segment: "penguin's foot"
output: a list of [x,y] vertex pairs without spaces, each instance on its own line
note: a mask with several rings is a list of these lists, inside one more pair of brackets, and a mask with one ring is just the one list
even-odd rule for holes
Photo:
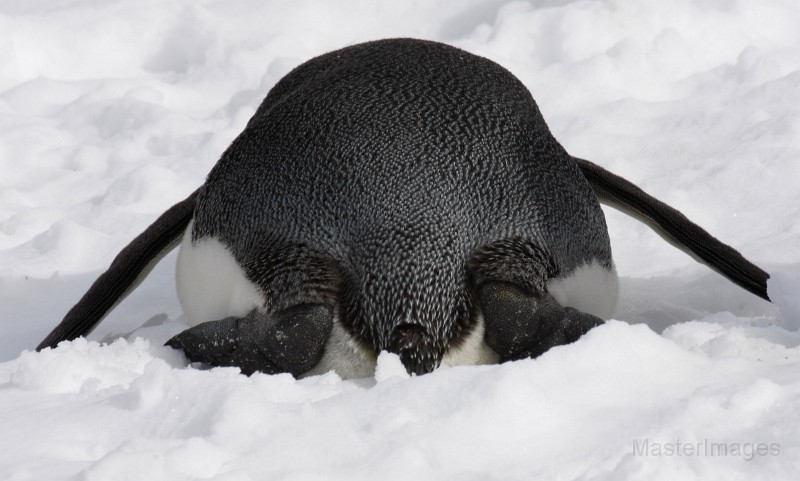
[[235,366],[240,368],[243,374],[249,375],[257,371],[269,374],[287,372],[297,376],[313,368],[320,360],[333,324],[333,312],[329,307],[318,304],[302,304],[271,314],[265,314],[255,311],[242,318],[232,317],[203,323],[184,331],[167,341],[166,345],[183,351],[189,361],[203,363],[213,366]]
[[568,307],[563,307],[549,294],[533,294],[524,289],[513,284],[501,282],[488,282],[479,288],[478,295],[483,313],[485,328],[484,338],[487,345],[493,349],[500,357],[500,362],[537,357],[555,346],[574,342],[591,329],[604,323],[600,318]]

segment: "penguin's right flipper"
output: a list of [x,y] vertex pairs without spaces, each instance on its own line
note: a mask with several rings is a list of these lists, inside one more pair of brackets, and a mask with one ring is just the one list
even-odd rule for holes
[[37,350],[55,346],[63,340],[71,340],[87,334],[146,277],[159,260],[177,246],[194,213],[198,189],[185,199],[170,208],[120,252],[106,271],[96,280],[85,294],[63,319],[38,346]]
[[591,329],[603,324],[602,319],[568,307],[563,307],[547,292],[535,294],[511,283],[491,281],[483,284],[478,290],[478,296],[483,314],[485,329],[484,340],[499,356],[501,362],[537,357],[553,347],[574,342]]
[[333,310],[321,304],[301,304],[270,315],[254,311],[244,318],[230,317],[216,321],[205,322],[184,331],[167,341],[166,346],[182,350],[189,361],[205,363],[211,366],[238,366],[244,374],[249,375],[255,372],[274,374],[287,372],[297,376],[310,370],[319,363],[333,325]]
[[601,203],[611,206],[645,223],[668,242],[719,273],[741,287],[769,302],[767,290],[767,281],[769,274],[743,257],[738,251],[720,241],[687,218],[677,210],[651,196],[630,182],[589,161],[573,157]]

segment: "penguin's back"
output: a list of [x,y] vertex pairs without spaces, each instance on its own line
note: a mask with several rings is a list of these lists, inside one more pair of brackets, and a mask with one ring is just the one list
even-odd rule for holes
[[309,243],[335,257],[357,254],[359,259],[382,250],[406,250],[409,256],[444,248],[454,258],[462,259],[481,244],[512,237],[528,237],[550,253],[561,271],[567,272],[591,260],[611,261],[604,218],[585,178],[549,131],[530,93],[513,75],[494,62],[439,43],[406,39],[396,39],[366,43],[325,54],[300,65],[275,85],[249,123],[209,175],[197,208],[194,237],[214,236],[227,244],[238,257],[263,248],[267,237]]

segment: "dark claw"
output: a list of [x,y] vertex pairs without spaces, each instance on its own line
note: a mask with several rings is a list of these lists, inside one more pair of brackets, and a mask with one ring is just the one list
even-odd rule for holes
[[478,295],[483,312],[485,325],[485,341],[500,357],[501,362],[526,358],[535,358],[555,346],[574,342],[591,329],[603,323],[600,318],[569,308],[564,308],[548,294],[534,295],[511,283],[489,282],[480,287]]
[[182,350],[187,353],[195,353],[193,362],[204,362],[215,365],[215,360],[228,356],[235,350],[238,337],[240,318],[229,317],[222,320],[206,322],[185,330],[168,340],[165,345],[173,348]]
[[184,331],[167,341],[166,345],[181,350],[191,362],[199,362],[214,366],[238,366],[244,374],[249,375],[257,371],[269,374],[288,372],[296,376],[308,371],[319,362],[332,327],[332,311],[324,305],[302,304],[270,315],[254,312],[243,318],[232,317],[203,323]]
[[564,319],[564,324],[563,328],[565,343],[571,343],[576,341],[593,328],[604,324],[603,320],[595,316],[577,310],[573,308],[568,307],[564,309],[565,314]]

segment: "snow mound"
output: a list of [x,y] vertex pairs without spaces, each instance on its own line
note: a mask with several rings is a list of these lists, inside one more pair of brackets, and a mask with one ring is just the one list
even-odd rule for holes
[[[467,474],[493,479],[572,478],[589,475],[603,479],[640,479],[643,472],[661,478],[714,471],[742,479],[767,469],[788,470],[800,447],[792,417],[800,398],[800,385],[796,379],[800,348],[783,348],[792,362],[716,356],[685,347],[644,327],[611,321],[572,345],[555,348],[537,359],[477,368],[455,367],[417,377],[399,376],[400,361],[393,355],[381,355],[376,382],[344,381],[332,374],[297,380],[288,375],[244,377],[234,368],[197,370],[185,367],[173,351],[141,341],[119,341],[106,346],[80,340],[0,365],[3,406],[0,471],[21,473],[20,469],[48,478],[111,479],[123,473],[129,479],[240,479],[244,478],[339,479],[405,479],[415,475],[447,480]],[[644,452],[676,441],[695,446],[710,442],[732,446],[761,443],[781,452],[729,454],[725,456],[684,455],[686,463]],[[744,345],[754,340],[746,335],[739,341]]]

